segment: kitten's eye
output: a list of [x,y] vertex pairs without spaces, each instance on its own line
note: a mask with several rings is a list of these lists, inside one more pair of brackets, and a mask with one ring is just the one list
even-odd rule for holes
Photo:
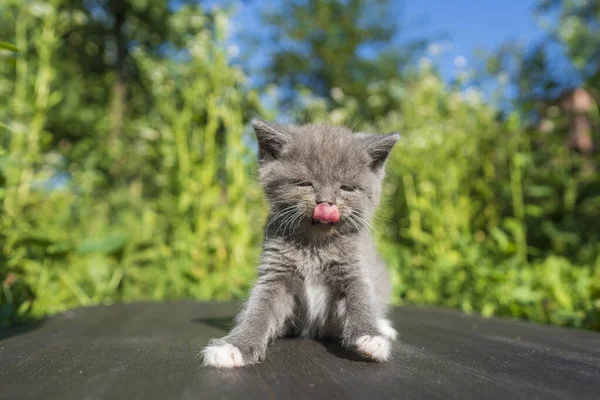
[[355,187],[344,185],[339,188],[344,191],[351,192],[355,191],[357,188]]
[[311,182],[299,182],[295,184],[297,185],[295,186],[304,187],[311,187],[313,186]]

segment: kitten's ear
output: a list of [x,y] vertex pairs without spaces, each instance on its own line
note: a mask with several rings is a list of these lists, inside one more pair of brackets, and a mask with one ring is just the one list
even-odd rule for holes
[[258,141],[259,149],[259,160],[272,160],[277,158],[281,153],[287,143],[289,143],[290,139],[289,135],[281,128],[258,119],[253,119],[252,124]]
[[375,171],[381,168],[384,164],[395,143],[400,139],[400,135],[396,132],[385,135],[359,134],[361,140],[365,145],[368,153],[371,159],[370,168]]

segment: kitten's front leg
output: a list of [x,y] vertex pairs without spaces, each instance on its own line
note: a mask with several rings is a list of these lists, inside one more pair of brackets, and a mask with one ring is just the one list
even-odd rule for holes
[[228,335],[221,339],[213,339],[202,352],[204,359],[204,365],[212,366],[220,368],[232,368],[258,362],[263,359],[270,340],[283,334],[284,324],[293,311],[294,299],[290,282],[284,277],[267,274],[260,276],[256,285],[253,289],[249,299],[236,319],[236,325]]
[[389,338],[383,335],[379,325],[378,314],[372,292],[369,286],[362,277],[352,277],[346,277],[346,296],[339,303],[339,312],[342,317],[343,330],[342,337],[342,343],[343,345],[356,351],[366,357],[378,361],[386,361],[390,358],[391,346]]

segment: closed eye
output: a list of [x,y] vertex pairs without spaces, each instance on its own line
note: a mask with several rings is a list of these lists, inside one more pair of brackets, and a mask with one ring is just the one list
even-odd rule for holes
[[357,190],[357,188],[352,186],[350,186],[344,185],[340,187],[341,190],[349,192],[352,192]]
[[297,181],[296,186],[303,187],[311,187],[313,186],[311,182],[298,182]]

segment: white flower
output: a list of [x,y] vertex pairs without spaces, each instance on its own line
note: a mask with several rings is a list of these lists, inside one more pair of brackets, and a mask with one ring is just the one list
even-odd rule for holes
[[75,12],[74,10],[72,17],[75,22],[79,25],[84,25],[88,20],[87,16],[81,11],[80,10],[76,10]]
[[199,28],[203,26],[204,22],[204,17],[200,15],[195,15],[191,17],[190,21],[190,25],[194,28]]
[[333,99],[339,102],[340,101],[343,99],[344,95],[343,91],[338,87],[335,87],[331,89],[331,95]]
[[419,60],[419,64],[420,68],[425,69],[430,68],[432,64],[432,62],[430,58],[426,57],[421,57]]
[[505,84],[508,83],[509,77],[507,73],[506,72],[503,72],[499,73],[497,78],[499,83],[501,84]]
[[421,136],[417,136],[414,141],[415,147],[422,148],[426,148],[428,144],[428,140],[425,137]]
[[442,48],[439,44],[435,43],[430,43],[427,48],[427,52],[432,55],[436,55],[442,52],[443,49]]
[[544,119],[546,120],[542,120],[539,125],[539,130],[545,133],[546,133],[550,132],[554,130],[554,123],[550,120]]
[[462,68],[466,66],[467,65],[467,61],[466,58],[460,55],[454,58],[454,65],[458,68]]
[[160,70],[156,69],[155,69],[150,73],[150,77],[152,81],[161,81],[164,79],[164,75],[163,74]]
[[203,36],[205,36],[201,34],[197,36],[197,40],[189,44],[189,48],[190,54],[194,57],[198,59],[202,59],[206,58],[207,54],[206,48],[207,42]]
[[449,41],[445,40],[443,41],[429,44],[427,48],[427,52],[431,55],[433,56],[438,55],[447,50],[451,48],[451,44]]
[[234,72],[233,72],[237,82],[244,83],[248,84],[248,77],[240,67],[236,66],[232,69],[234,69]]
[[438,87],[440,80],[435,76],[431,74],[428,74],[422,81],[422,86],[427,89],[432,89]]
[[335,124],[338,124],[343,122],[345,118],[345,114],[343,110],[339,109],[336,109],[330,113],[330,117],[331,121]]
[[32,15],[39,18],[44,17],[48,15],[52,12],[52,7],[50,4],[37,2],[32,4],[31,5],[29,9]]
[[467,103],[471,105],[475,105],[480,104],[483,102],[483,94],[478,90],[474,88],[468,88],[463,94],[463,100]]
[[230,58],[234,58],[238,56],[240,52],[239,47],[235,44],[231,44],[227,46],[227,53]]
[[160,134],[156,130],[146,127],[145,127],[141,129],[140,136],[144,139],[151,141],[153,141],[159,138]]
[[229,22],[227,16],[219,12],[214,16],[216,31],[217,32],[225,38],[228,37],[229,33]]

